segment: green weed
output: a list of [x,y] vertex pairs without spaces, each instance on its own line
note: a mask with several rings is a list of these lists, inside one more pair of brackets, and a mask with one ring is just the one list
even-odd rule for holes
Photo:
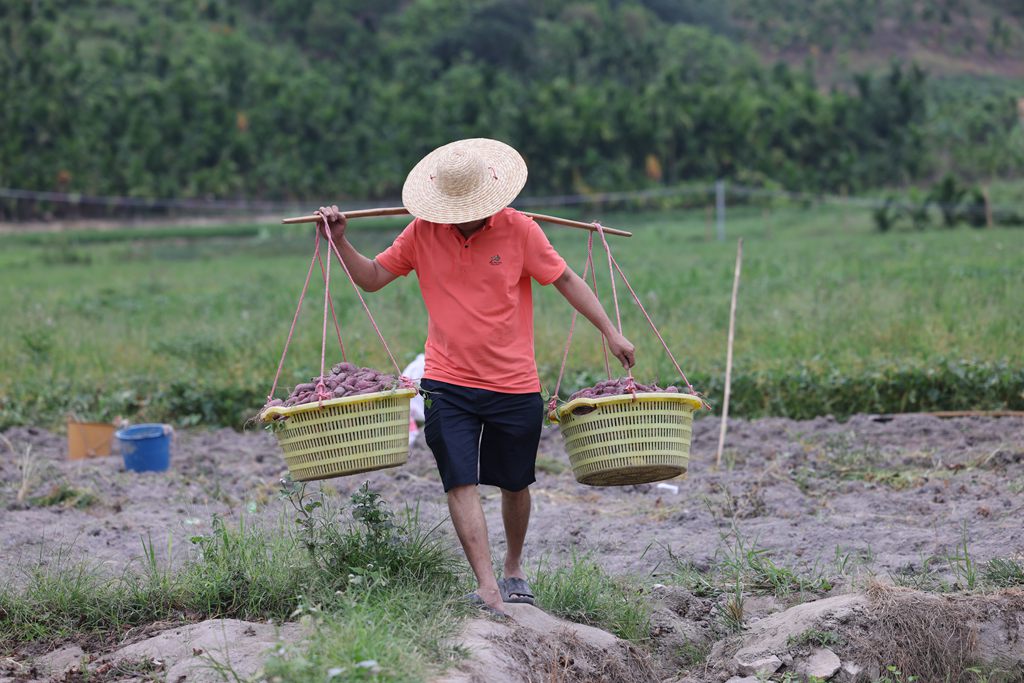
[[838,632],[827,630],[809,629],[795,636],[789,636],[787,639],[787,645],[794,646],[830,647],[842,644],[843,640],[842,636]]
[[50,491],[43,495],[28,498],[29,505],[43,507],[58,506],[66,508],[85,509],[91,507],[100,501],[98,497],[94,492],[84,489],[80,489],[63,483],[54,486]]
[[549,569],[542,564],[538,566],[532,586],[538,602],[545,610],[569,620],[596,626],[627,640],[638,642],[646,640],[650,633],[649,610],[637,587],[608,576],[600,566],[590,558],[573,555],[568,566]]
[[302,683],[322,683],[326,681],[405,681],[429,679],[446,665],[462,658],[463,651],[445,640],[455,632],[465,615],[465,607],[458,604],[450,592],[427,585],[410,585],[399,591],[366,591],[361,588],[315,608],[304,606],[301,617],[312,627],[310,639],[300,645],[281,648],[264,666],[268,679]]
[[1019,587],[1024,586],[1024,563],[1017,560],[1006,558],[997,558],[987,562],[983,571],[983,582],[987,585],[999,588]]
[[905,674],[896,666],[890,665],[886,667],[885,672],[881,677],[871,683],[914,683],[920,679],[917,676]]
[[[716,562],[706,570],[699,570],[688,561],[675,555],[669,547],[664,548],[669,558],[668,582],[685,588],[698,597],[718,598],[732,594],[737,607],[742,606],[742,594],[773,594],[780,598],[799,592],[824,593],[832,590],[833,583],[823,570],[817,568],[807,575],[790,568],[777,565],[768,555],[768,551],[749,541],[734,523],[729,533],[723,535],[715,556]],[[849,557],[839,560],[844,567],[849,566]]]
[[682,645],[679,649],[677,658],[680,663],[685,666],[696,666],[705,663],[710,655],[712,646],[711,643],[699,644],[689,642]]
[[733,590],[725,595],[725,600],[715,603],[715,610],[727,631],[735,633],[741,632],[745,627],[745,612],[744,587],[742,581],[737,578]]
[[977,587],[979,575],[977,566],[969,551],[969,539],[966,521],[964,522],[961,532],[961,541],[957,546],[954,554],[947,557],[948,566],[955,579],[955,587],[968,590],[973,590]]
[[729,535],[725,538],[726,542],[719,549],[719,558],[718,571],[736,582],[741,582],[749,592],[760,593],[769,593],[781,597],[797,592],[829,592],[832,588],[832,583],[820,570],[809,576],[801,574],[790,568],[777,565],[768,555],[768,551],[747,540],[734,524]]

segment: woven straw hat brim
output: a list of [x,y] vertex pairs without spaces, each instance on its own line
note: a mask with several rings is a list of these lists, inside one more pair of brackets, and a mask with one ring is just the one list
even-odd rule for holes
[[488,217],[506,207],[519,195],[527,180],[527,168],[524,160],[514,148],[500,141],[484,138],[474,138],[456,141],[440,147],[426,155],[409,173],[403,186],[402,199],[404,206],[413,216],[436,223],[464,223]]

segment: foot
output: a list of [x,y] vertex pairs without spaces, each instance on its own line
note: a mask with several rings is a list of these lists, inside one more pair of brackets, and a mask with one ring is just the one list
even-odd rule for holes
[[508,614],[500,607],[502,603],[499,591],[497,605],[490,603],[481,595],[482,590],[476,592],[468,594],[463,598],[475,606],[477,606],[489,616],[503,620],[508,618]]
[[504,611],[502,608],[503,602],[502,597],[502,593],[499,587],[495,586],[494,588],[478,588],[476,593],[486,605],[500,612]]

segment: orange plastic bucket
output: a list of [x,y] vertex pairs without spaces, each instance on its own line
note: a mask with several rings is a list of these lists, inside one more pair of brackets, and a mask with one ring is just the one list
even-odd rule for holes
[[116,428],[113,424],[82,422],[68,420],[67,424],[68,446],[68,459],[74,460],[111,455],[111,447]]

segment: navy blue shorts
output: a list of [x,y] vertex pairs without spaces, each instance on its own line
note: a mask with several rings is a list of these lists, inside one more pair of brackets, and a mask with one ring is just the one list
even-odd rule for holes
[[539,393],[513,394],[460,386],[424,378],[420,383],[425,399],[425,438],[435,457],[445,491],[464,485],[488,484],[512,491],[522,490],[535,481],[535,466],[544,413],[543,401]]

